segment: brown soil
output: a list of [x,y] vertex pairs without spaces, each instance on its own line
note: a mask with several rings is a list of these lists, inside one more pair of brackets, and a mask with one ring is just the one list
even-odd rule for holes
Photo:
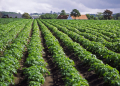
[[[24,64],[26,60],[26,59],[28,56],[27,46],[26,48],[25,46],[25,52],[23,52],[23,56],[19,62],[20,63],[20,67],[17,71],[17,74],[14,74],[15,79],[14,80],[15,85],[16,86],[27,86],[27,81],[24,74],[23,75],[23,70],[22,69],[26,67]],[[30,38],[32,35],[32,28],[29,35]],[[26,40],[29,42],[26,44],[29,44],[30,40],[31,39]],[[14,86],[14,85],[10,85],[10,86]]]
[[[20,67],[17,71],[17,74],[14,74],[15,80],[14,79],[15,85],[16,86],[27,86],[27,80],[26,80],[24,75],[23,72],[22,68],[25,68],[26,66],[24,64],[28,55],[28,52],[26,47],[25,49],[25,53],[24,51],[22,59],[18,62],[20,63]],[[11,84],[11,86],[12,86],[12,85]]]
[[[67,57],[68,57],[74,61],[75,63],[75,68],[79,71],[80,75],[88,81],[89,85],[90,86],[109,86],[105,83],[104,82],[103,77],[99,77],[97,74],[96,75],[94,71],[88,71],[90,67],[89,65],[85,64],[81,61],[79,60],[77,56],[75,56],[73,52],[71,52],[66,46],[65,47],[63,42],[62,44],[62,42],[58,37],[58,40],[60,44],[64,50],[65,53]],[[55,37],[56,37],[52,31],[51,31]]]
[[45,78],[45,83],[41,86],[65,86],[61,76],[59,70],[55,64],[53,62],[52,55],[50,54],[48,49],[46,45],[45,46],[45,41],[42,34],[41,35],[41,31],[40,33],[41,41],[44,48],[43,53],[43,57],[46,62],[47,63],[48,63],[47,69],[50,71],[50,75],[47,75]]
[[0,51],[0,57],[3,57],[3,51]]
[[60,43],[62,47],[63,47],[64,51],[68,57],[74,61],[75,63],[75,68],[79,71],[80,75],[88,81],[89,85],[90,86],[109,86],[105,84],[104,83],[103,77],[99,77],[97,74],[96,75],[94,71],[88,71],[90,67],[89,65],[85,64],[80,60],[79,60],[77,56],[74,55],[74,53],[70,52],[68,48],[65,46],[64,45],[61,41]]

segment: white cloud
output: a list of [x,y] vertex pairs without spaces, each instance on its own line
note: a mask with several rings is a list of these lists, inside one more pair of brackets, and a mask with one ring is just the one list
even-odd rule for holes
[[[30,1],[26,0],[18,0],[20,1],[16,0],[0,0],[0,11],[7,11],[16,12],[25,13],[23,12],[33,13],[37,12],[38,13],[49,13],[50,11],[59,12],[64,9],[64,10],[69,13],[73,10],[71,9],[77,9],[79,10],[81,14],[91,13],[104,12],[105,9],[107,9],[111,10],[115,13],[119,12],[120,8],[116,8],[119,7],[117,5],[119,5],[120,3],[119,4],[114,2],[114,7],[108,0],[108,4],[106,0],[104,4],[104,1],[103,0],[99,1],[100,0],[92,0],[94,1],[88,0],[63,0],[57,1],[59,0],[28,0]],[[118,4],[116,5],[118,7],[116,7],[115,8],[115,4]],[[104,5],[105,4],[106,4],[105,7],[103,7]],[[111,2],[113,2],[112,0]]]

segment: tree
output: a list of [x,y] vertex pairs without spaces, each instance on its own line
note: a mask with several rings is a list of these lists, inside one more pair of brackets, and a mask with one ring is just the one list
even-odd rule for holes
[[95,15],[86,14],[87,18],[90,20],[98,20],[98,18],[96,17],[93,16]]
[[47,13],[45,14],[40,16],[41,19],[56,19],[58,15],[56,14],[51,14]]
[[71,13],[71,16],[76,16],[74,17],[81,16],[80,12],[76,9],[73,9]]
[[97,16],[99,20],[102,20],[103,18],[103,13],[101,12],[97,12],[96,16]]
[[65,10],[62,10],[60,14],[61,15],[66,15],[66,14]]
[[104,18],[105,17],[101,16],[100,15],[99,20],[104,20]]
[[53,19],[57,19],[58,15],[57,14],[53,14],[54,18],[53,16]]
[[112,19],[112,14],[113,12],[109,10],[105,10],[103,13],[104,19]]
[[24,13],[22,16],[22,18],[29,19],[30,19],[30,15],[28,13]]
[[98,20],[98,17],[94,17],[94,20]]
[[120,16],[120,13],[118,13],[114,15],[114,17],[117,21]]
[[90,14],[86,14],[87,18],[90,19]]
[[120,17],[118,17],[118,20],[120,20]]
[[90,20],[94,20],[94,16],[92,15],[90,15]]

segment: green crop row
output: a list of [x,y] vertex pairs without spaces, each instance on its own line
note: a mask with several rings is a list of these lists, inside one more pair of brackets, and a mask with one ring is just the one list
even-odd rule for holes
[[28,68],[24,68],[23,71],[25,72],[23,72],[25,75],[28,81],[29,85],[30,86],[41,86],[41,84],[44,84],[45,80],[43,75],[47,74],[46,73],[50,74],[50,73],[46,68],[47,64],[42,57],[42,52],[43,46],[42,48],[40,36],[39,33],[40,35],[38,24],[37,26],[37,22],[35,19],[33,23],[33,28],[31,40],[28,46],[28,58],[26,59],[25,66],[26,64]]
[[52,54],[53,60],[53,61],[57,66],[60,70],[61,75],[64,77],[63,79],[65,83],[65,86],[89,86],[87,81],[79,75],[79,73],[74,66],[74,61],[69,59],[70,58],[67,58],[64,52],[62,47],[60,45],[58,41],[47,28],[47,27],[38,20],[39,26],[40,24],[40,28],[42,32],[42,33],[44,36],[45,42],[48,48],[50,53]]
[[[120,52],[120,43],[118,42],[112,42],[114,43],[110,42],[107,41],[101,37],[97,37],[96,35],[92,35],[91,33],[81,32],[77,29],[70,26],[64,26],[64,24],[60,23],[59,22],[60,27],[61,25],[65,27],[63,28],[67,27],[67,29],[77,33],[78,34],[82,36],[83,36],[91,41],[99,42],[105,45],[105,47],[106,47],[111,50],[116,52]],[[59,23],[53,22],[55,23],[51,22],[48,22],[50,23],[54,25],[55,26],[59,25],[57,24]],[[49,21],[45,21],[47,22]]]
[[[25,25],[28,21],[26,19],[26,22],[25,20],[23,24],[23,21],[19,22],[19,24],[17,23],[14,25],[17,27],[13,27],[9,32],[5,32],[7,33],[1,35],[0,38],[0,51],[4,51],[4,50],[8,44],[10,42],[14,39],[19,32],[23,29]],[[10,27],[11,26],[7,27],[10,28]],[[12,22],[12,24],[13,24],[13,23]],[[4,29],[5,29],[5,28],[4,27]]]
[[[116,38],[116,34],[113,33],[109,34],[109,32],[107,33],[106,31],[104,31],[104,34],[101,33],[99,33],[100,32],[93,28],[93,25],[95,25],[96,27],[97,28],[98,25],[100,26],[103,26],[101,24],[98,24],[96,25],[94,24],[95,22],[93,23],[91,21],[77,21],[77,22],[74,21],[68,21],[66,22],[66,21],[64,22],[64,21],[61,21],[65,26],[70,26],[74,28],[77,28],[80,31],[82,32],[90,33],[97,36],[97,37],[101,37],[107,40],[107,41],[110,41],[110,42],[117,42],[120,41],[120,39],[119,36]],[[116,28],[118,28],[118,29],[115,29],[113,28],[113,29],[110,29],[110,31],[113,31],[114,32],[116,30],[117,32],[120,32],[118,25]],[[105,25],[108,25],[107,23],[110,23],[107,21]],[[109,35],[110,37],[106,36]],[[103,21],[99,22],[100,23]],[[105,36],[104,34],[106,34]],[[76,23],[74,24],[74,23]],[[115,25],[114,26],[115,27]],[[109,29],[107,28],[107,29]],[[97,22],[97,21],[96,22]],[[101,28],[100,28],[101,29]],[[106,33],[105,32],[106,32]],[[113,39],[114,38],[114,39]]]
[[[69,39],[69,36],[60,31],[55,27],[43,21],[42,21],[55,35],[55,36],[61,40],[64,44],[64,45],[68,47],[68,49],[72,51],[72,53],[73,51],[75,55],[85,63],[89,64],[91,66],[90,70],[94,70],[99,76],[103,76],[104,77],[104,81],[108,83],[112,86],[120,86],[120,77],[119,72],[116,68],[112,68],[112,67],[106,64],[106,65],[100,60],[96,58],[96,56],[89,52],[81,46],[79,46],[81,45],[75,42],[74,43],[70,37]],[[66,31],[66,33],[70,33],[67,29],[64,28],[64,31]],[[78,35],[74,36],[74,39],[78,38],[77,37],[77,36]],[[71,33],[71,34],[72,37],[73,33]]]
[[98,37],[101,37],[108,41],[110,41],[112,40],[108,37],[98,32],[93,30],[93,28],[85,26],[83,26],[87,24],[86,23],[82,24],[84,23],[80,24],[78,23],[74,25],[73,23],[74,21],[73,22],[65,23],[63,21],[64,26],[67,26],[65,27],[70,26],[73,28],[77,28],[80,32],[92,33],[90,34],[95,35]]
[[22,21],[17,21],[11,22],[5,25],[0,25],[0,36],[4,35],[5,34],[11,30],[12,29],[16,27],[18,26],[16,25],[19,25],[26,21],[27,20],[20,20]]
[[[85,21],[85,22],[83,22],[84,24],[82,24],[82,26],[85,26],[85,27],[92,28],[92,30],[100,33],[112,39],[114,38],[120,37],[120,30],[119,31],[120,27],[119,27],[119,21]],[[76,25],[77,22],[77,25],[78,27],[81,26],[81,21],[79,22],[78,21],[76,22],[75,20],[74,23]],[[70,24],[71,22],[69,22]],[[73,23],[73,22],[72,22]],[[73,25],[73,24],[72,25]]]
[[76,33],[67,29],[67,28],[61,26],[56,24],[55,26],[61,31],[62,31],[72,38],[73,40],[83,45],[85,48],[86,49],[90,51],[98,56],[102,56],[100,57],[106,59],[106,62],[109,64],[114,63],[112,65],[117,68],[119,69],[120,67],[120,54],[119,54],[107,49],[104,45],[98,42],[91,41]]
[[30,22],[26,24],[26,25],[22,31],[23,32],[20,32],[18,36],[8,48],[9,49],[6,49],[4,53],[4,57],[0,57],[0,86],[9,86],[9,84],[14,84],[13,80],[14,80],[13,72],[14,73],[16,74],[17,72],[17,70],[20,66],[19,61],[23,55],[23,52],[26,50],[24,49],[26,44],[27,44],[27,40],[29,39],[29,36],[31,29],[32,20],[30,20]]
[[24,19],[21,18],[0,18],[0,24],[3,25],[16,21],[20,21]]

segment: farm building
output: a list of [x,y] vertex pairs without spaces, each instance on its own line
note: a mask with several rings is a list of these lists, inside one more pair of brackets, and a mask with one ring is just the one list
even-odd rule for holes
[[6,14],[8,15],[3,15],[2,18],[7,18],[5,17],[10,18],[22,18],[22,15],[20,14]]
[[67,20],[73,19],[77,19],[84,20],[88,20],[88,19],[86,15],[82,15],[78,17],[76,17],[69,15],[60,15],[56,18],[59,19],[69,19]]
[[2,15],[2,18],[9,18],[9,16],[7,15]]

